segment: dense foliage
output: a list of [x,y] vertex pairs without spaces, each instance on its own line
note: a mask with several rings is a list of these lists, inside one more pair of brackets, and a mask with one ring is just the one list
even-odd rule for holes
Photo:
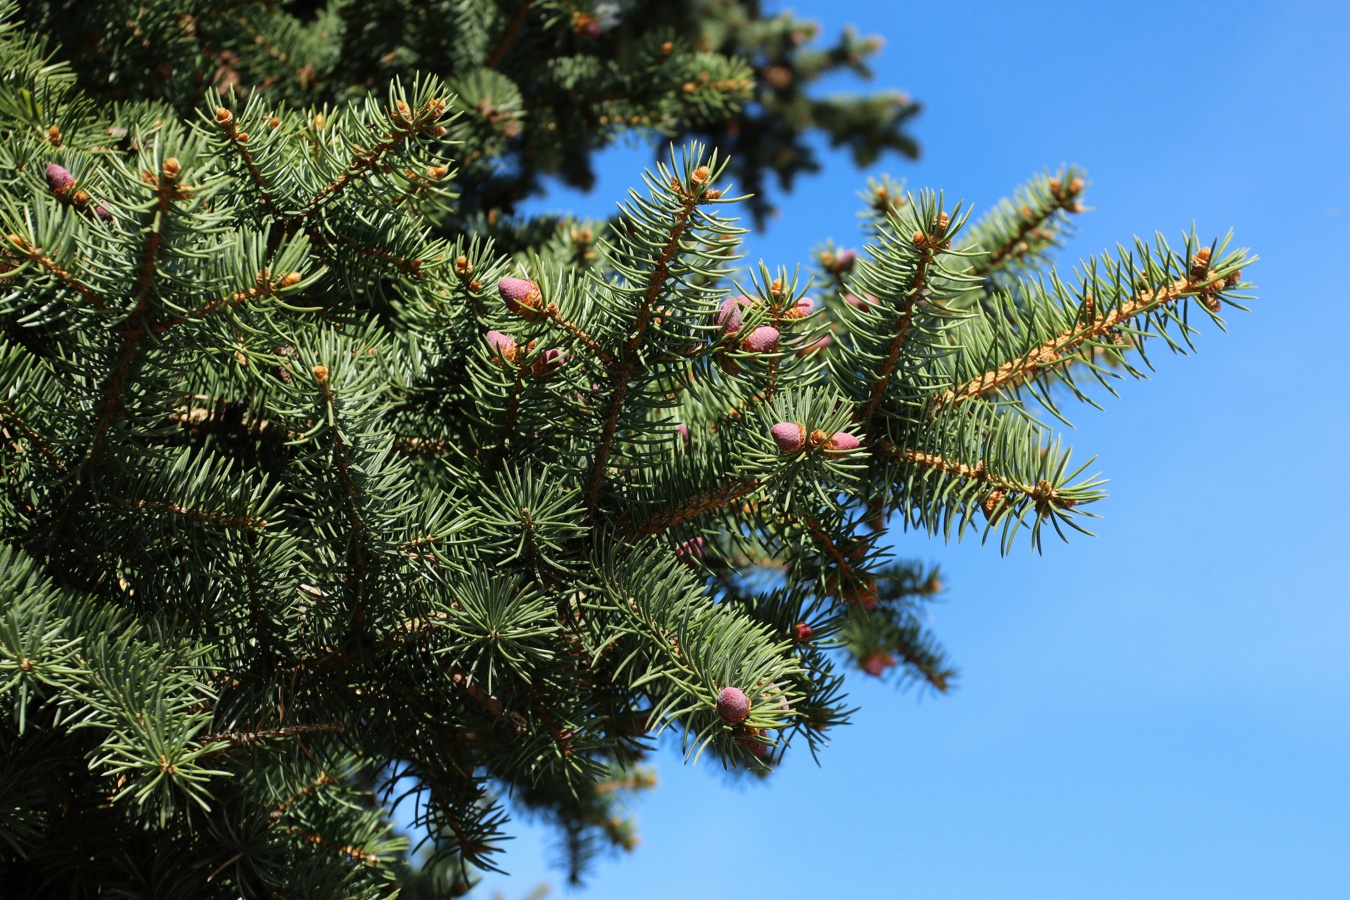
[[[876,43],[847,34],[834,48],[812,49],[814,26],[741,2],[619,3],[339,0],[326,4],[53,1],[0,5],[0,467],[0,669],[7,715],[0,724],[0,879],[16,896],[308,897],[440,896],[465,890],[472,869],[496,865],[506,798],[558,825],[574,878],[597,852],[634,841],[623,797],[653,781],[640,762],[660,732],[734,770],[767,776],[785,753],[816,752],[849,714],[842,686],[848,669],[947,688],[953,672],[922,622],[938,573],[886,554],[886,527],[992,536],[1004,547],[1075,528],[1100,489],[1043,421],[1084,384],[1136,373],[1149,338],[1178,349],[1242,293],[1246,254],[1222,241],[1134,242],[1061,278],[1047,264],[1085,193],[1078,171],[1041,175],[973,225],[965,208],[882,181],[870,187],[864,252],[824,246],[813,282],[792,269],[740,268],[738,211],[766,214],[765,184],[812,169],[812,134],[852,146],[859,161],[912,147],[902,128],[916,107],[895,95],[818,100],[805,87],[830,69],[862,70]],[[597,150],[629,132],[678,140],[608,222],[522,217],[516,207],[550,176],[587,186]],[[425,843],[416,868],[388,813],[406,787]]]

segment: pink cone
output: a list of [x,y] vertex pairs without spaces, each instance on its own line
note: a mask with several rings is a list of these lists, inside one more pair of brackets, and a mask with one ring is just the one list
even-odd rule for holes
[[841,452],[845,452],[857,449],[860,445],[859,439],[853,435],[845,432],[837,432],[828,441],[825,448],[830,451]]
[[795,305],[785,313],[785,317],[789,319],[803,318],[811,314],[815,308],[815,303],[813,299],[809,297],[803,297],[798,299]]
[[787,454],[793,454],[802,450],[806,442],[806,429],[801,423],[789,422],[780,422],[771,427],[771,436],[781,451]]
[[[496,331],[487,331],[486,338],[489,344],[495,352],[508,362],[514,362],[517,351],[517,345],[511,337]],[[499,361],[494,354],[494,363]]]
[[800,643],[804,643],[810,641],[813,635],[813,630],[810,625],[804,622],[799,622],[794,625],[792,629],[792,636],[793,640]]
[[702,558],[706,541],[701,535],[683,542],[676,548],[676,556],[686,562],[692,563],[694,560]]
[[740,304],[745,298],[741,296],[727,298],[721,305],[715,317],[715,323],[720,326],[723,334],[734,334],[740,330],[742,322],[742,316]]
[[548,349],[535,361],[531,368],[532,373],[537,380],[546,380],[556,375],[558,370],[570,360],[570,356],[557,349]]
[[896,664],[895,658],[889,654],[874,651],[867,654],[861,662],[863,670],[868,674],[875,677],[879,677],[889,668]]
[[856,251],[852,249],[848,249],[839,253],[836,258],[836,264],[835,269],[839,272],[847,272],[853,269],[856,259]]
[[778,330],[770,326],[759,326],[741,344],[742,350],[759,353],[768,352],[776,349],[780,335]]
[[508,309],[512,312],[527,318],[532,317],[539,310],[542,298],[537,284],[527,279],[513,278],[504,278],[499,281],[498,286],[499,293]]
[[799,350],[797,354],[799,357],[813,354],[822,351],[832,343],[832,337],[828,334],[813,343]]
[[75,184],[75,179],[68,170],[57,164],[53,163],[48,165],[46,169],[46,177],[50,190],[55,194],[63,194],[73,188]]
[[716,710],[719,716],[726,722],[730,724],[736,724],[742,721],[748,716],[750,709],[750,701],[742,690],[734,687],[726,687],[719,693],[716,703]]
[[864,299],[850,293],[845,295],[844,299],[847,304],[861,310],[864,310],[871,306],[877,305],[878,300],[875,296],[868,294]]

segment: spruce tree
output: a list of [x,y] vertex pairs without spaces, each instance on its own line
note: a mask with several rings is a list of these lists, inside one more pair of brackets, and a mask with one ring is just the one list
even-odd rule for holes
[[[743,215],[765,216],[772,187],[816,166],[809,142],[820,133],[867,163],[884,151],[914,152],[906,127],[917,106],[897,95],[813,99],[807,85],[832,69],[862,73],[878,42],[851,35],[816,49],[814,25],[731,0],[680,3],[456,0],[305,3],[0,2],[0,462],[0,659],[6,715],[0,725],[0,879],[13,896],[306,897],[447,896],[498,864],[507,801],[558,825],[574,879],[597,853],[634,842],[623,798],[653,781],[642,761],[664,731],[693,759],[765,777],[786,753],[817,753],[849,715],[843,680],[849,670],[947,689],[954,673],[921,614],[941,583],[936,572],[886,553],[887,527],[993,540],[1004,551],[1079,529],[1102,484],[1055,436],[1062,405],[1146,369],[1149,345],[1186,350],[1197,327],[1244,299],[1247,254],[1224,239],[1136,240],[1059,275],[1048,260],[1085,202],[1082,172],[1043,173],[973,223],[967,207],[884,180],[868,188],[863,252],[825,245],[810,270],[739,265]],[[607,222],[520,215],[516,206],[551,178],[589,186],[597,150],[632,133],[668,148]],[[419,869],[388,813],[400,798],[415,806]]]

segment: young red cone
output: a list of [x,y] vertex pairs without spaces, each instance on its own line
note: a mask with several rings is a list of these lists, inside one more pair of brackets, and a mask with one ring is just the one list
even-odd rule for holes
[[750,709],[750,702],[745,693],[737,687],[726,687],[719,693],[716,703],[716,711],[721,718],[729,724],[736,724],[742,721],[748,716]]
[[801,423],[791,422],[780,422],[771,427],[771,435],[780,450],[786,454],[794,454],[802,450],[806,443],[806,429]]
[[528,279],[512,278],[504,278],[499,281],[498,289],[505,305],[511,312],[526,318],[533,318],[539,311],[542,299],[538,285]]
[[771,351],[777,348],[780,335],[778,330],[770,326],[759,326],[741,344],[741,349],[750,352],[762,353]]

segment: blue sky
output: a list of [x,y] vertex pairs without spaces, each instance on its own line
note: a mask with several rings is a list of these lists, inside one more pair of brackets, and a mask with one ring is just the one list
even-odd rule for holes
[[[1069,440],[1111,479],[1094,537],[1003,557],[974,541],[948,546],[913,533],[895,535],[896,554],[941,562],[949,590],[932,623],[962,670],[958,688],[949,697],[919,697],[858,677],[851,697],[863,708],[816,765],[798,752],[765,784],[729,785],[714,766],[683,767],[674,747],[657,754],[661,786],[637,806],[644,841],[634,853],[600,866],[583,897],[966,898],[1350,898],[1350,552],[1345,343],[1350,331],[1350,5],[1343,2],[903,3],[811,1],[789,7],[835,31],[847,22],[888,39],[872,86],[905,89],[926,105],[913,130],[925,150],[917,164],[890,158],[861,173],[838,154],[782,202],[783,215],[749,243],[750,258],[793,265],[825,238],[856,244],[856,192],[883,170],[985,208],[1032,173],[1070,161],[1088,169],[1091,207],[1062,263],[1159,229],[1173,239],[1194,222],[1204,238],[1230,229],[1263,259],[1247,273],[1260,289],[1252,313],[1231,315],[1228,336],[1206,327],[1191,359],[1157,353],[1153,381],[1124,383],[1102,412],[1080,407]],[[481,896],[500,890],[512,900],[558,874],[547,869],[547,837],[524,830],[506,854],[512,877],[486,879]],[[543,206],[603,214],[637,178],[643,157],[617,152],[591,197],[555,193]]]

